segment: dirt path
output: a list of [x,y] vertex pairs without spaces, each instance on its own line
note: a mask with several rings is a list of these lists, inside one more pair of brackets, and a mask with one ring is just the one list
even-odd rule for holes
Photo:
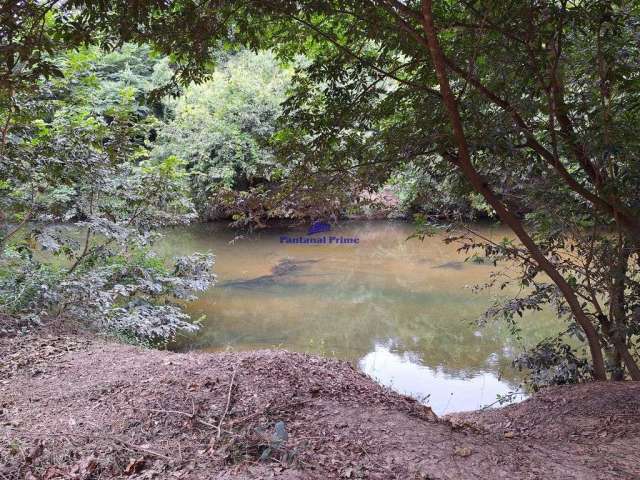
[[428,408],[382,388],[345,363],[301,354],[271,351],[215,354],[179,354],[139,349],[79,336],[31,336],[0,340],[0,479],[193,479],[332,478],[403,479],[640,479],[640,385],[626,383],[552,388],[517,406],[437,420]]

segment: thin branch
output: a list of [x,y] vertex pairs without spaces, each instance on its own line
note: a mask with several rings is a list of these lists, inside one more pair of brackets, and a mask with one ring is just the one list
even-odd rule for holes
[[290,18],[302,24],[312,30],[335,46],[340,50],[363,64],[371,68],[377,72],[400,83],[425,92],[436,97],[440,98],[440,93],[437,91],[428,87],[403,79],[391,72],[379,67],[363,58],[359,55],[336,40],[330,35],[313,24],[294,15],[290,14],[285,14]]
[[13,431],[23,435],[35,437],[43,436],[56,437],[77,437],[89,440],[109,440],[131,451],[144,453],[170,461],[172,460],[172,458],[158,452],[136,445],[127,442],[118,437],[104,434],[98,435],[93,435],[69,432],[62,433],[44,432],[30,432],[10,427],[9,428]]
[[499,244],[493,241],[487,237],[472,229],[462,223],[457,224],[469,233],[477,237],[483,241],[497,248],[501,249],[510,250],[512,254],[513,254],[522,260],[526,264],[533,264],[530,258],[522,254],[519,249],[515,247],[509,248]]
[[33,214],[33,210],[29,210],[21,222],[14,228],[5,235],[0,241],[0,246],[4,246],[8,241],[12,237],[30,220]]
[[225,409],[222,415],[218,424],[217,439],[220,439],[222,432],[222,425],[229,411],[231,400],[232,392],[234,384],[234,380],[239,366],[236,366],[233,371],[230,382],[228,391],[226,404]]
[[194,414],[186,412],[176,410],[154,409],[141,409],[148,411],[156,413],[174,414],[186,416],[190,419],[210,428],[217,428],[216,426],[203,420],[199,418]]

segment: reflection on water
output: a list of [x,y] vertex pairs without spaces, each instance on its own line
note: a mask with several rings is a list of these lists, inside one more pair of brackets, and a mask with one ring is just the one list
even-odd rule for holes
[[[177,348],[214,350],[233,349],[279,348],[328,355],[351,361],[380,382],[402,392],[425,400],[438,413],[474,409],[494,402],[497,395],[516,389],[520,381],[519,373],[509,367],[513,354],[523,346],[513,344],[505,325],[492,324],[480,330],[473,322],[490,303],[493,292],[473,293],[466,286],[486,281],[491,267],[466,262],[457,254],[455,245],[446,245],[439,237],[406,240],[413,232],[413,226],[398,222],[348,222],[333,228],[331,235],[359,238],[359,244],[280,244],[280,236],[306,236],[306,229],[269,230],[234,242],[234,233],[218,223],[171,230],[159,248],[165,254],[186,254],[196,251],[211,251],[216,255],[217,284],[188,307],[194,318],[204,316],[203,327],[197,335],[182,339]],[[559,325],[546,313],[537,313],[535,323],[529,315],[522,323],[523,335],[529,346],[559,330]],[[506,234],[504,230],[483,228],[483,233],[497,240]]]
[[[393,353],[386,345],[375,345],[374,350],[363,357],[358,363],[361,370],[382,384],[402,393],[413,397],[431,406],[434,412],[440,414],[481,408],[495,403],[497,395],[505,396],[513,391],[512,385],[508,382],[503,381],[492,371],[474,373],[469,376],[448,374],[441,366],[433,368],[422,364],[419,357],[411,352]],[[523,394],[518,394],[517,399],[523,398]]]

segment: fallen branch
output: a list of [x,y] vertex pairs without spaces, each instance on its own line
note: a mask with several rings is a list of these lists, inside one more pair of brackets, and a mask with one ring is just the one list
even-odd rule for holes
[[140,452],[145,453],[149,455],[165,459],[166,460],[171,461],[172,459],[167,456],[149,449],[135,445],[129,443],[114,437],[111,440],[129,450],[135,452]]
[[272,405],[272,402],[270,402],[261,410],[253,413],[241,418],[231,421],[229,424],[233,426],[241,424],[253,418],[257,417],[266,413]]

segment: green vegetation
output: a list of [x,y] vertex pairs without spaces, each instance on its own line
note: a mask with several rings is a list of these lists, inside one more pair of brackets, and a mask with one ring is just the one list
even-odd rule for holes
[[183,159],[190,174],[191,196],[203,219],[213,219],[232,215],[237,212],[233,207],[240,192],[247,192],[281,179],[285,170],[276,163],[272,149],[267,145],[275,130],[276,121],[280,114],[290,76],[278,63],[273,55],[267,52],[255,54],[247,51],[241,51],[218,59],[219,66],[204,83],[188,85],[177,99],[169,99],[166,103],[166,121],[159,126],[157,136],[152,153],[152,158],[161,160],[174,156]]
[[[2,306],[11,315],[69,314],[135,330],[139,324],[160,322],[140,329],[141,335],[172,335],[176,328],[190,328],[170,297],[180,298],[209,285],[209,260],[197,257],[170,267],[148,259],[148,247],[158,227],[200,218],[231,216],[240,223],[263,226],[270,217],[325,219],[364,208],[363,191],[376,192],[391,184],[407,209],[420,211],[421,235],[440,217],[456,222],[479,212],[501,221],[513,231],[518,241],[492,242],[472,232],[452,238],[466,252],[509,267],[510,275],[495,274],[491,285],[516,284],[522,294],[486,313],[511,323],[525,311],[551,305],[567,323],[566,334],[585,348],[573,349],[565,338],[551,339],[521,360],[534,371],[562,367],[563,375],[552,381],[576,381],[586,377],[640,380],[640,210],[637,125],[640,121],[637,28],[640,12],[637,2],[523,2],[375,1],[262,2],[244,1],[98,3],[79,0],[60,4],[14,0],[0,6],[0,113],[1,117],[0,172],[2,219]],[[38,258],[35,251],[45,249],[66,259],[62,266]],[[69,232],[58,221],[80,228]]]
[[164,342],[180,330],[195,328],[190,319],[172,300],[192,298],[194,293],[206,289],[213,279],[210,271],[214,259],[208,254],[177,259],[169,265],[154,256],[150,249],[158,228],[191,221],[196,215],[188,194],[188,181],[183,162],[172,155],[160,161],[150,161],[148,139],[157,119],[152,117],[144,95],[160,85],[167,68],[166,60],[153,61],[147,48],[125,47],[107,55],[94,48],[59,53],[54,62],[63,77],[52,79],[40,79],[26,92],[16,93],[5,111],[8,120],[2,151],[2,210],[5,214],[0,269],[0,302],[3,312],[27,322],[38,322],[50,316],[71,317],[113,331],[154,342]]

